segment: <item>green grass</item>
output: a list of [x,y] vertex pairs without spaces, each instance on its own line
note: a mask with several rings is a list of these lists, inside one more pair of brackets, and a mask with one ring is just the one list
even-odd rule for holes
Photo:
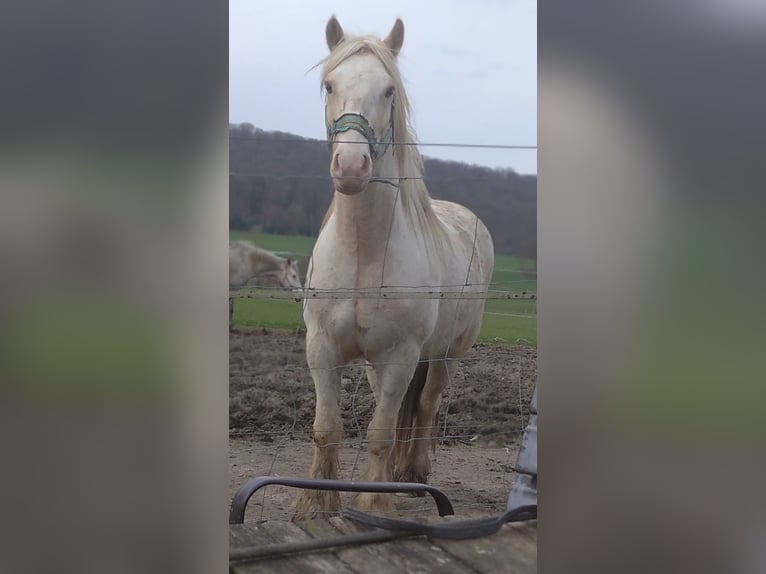
[[537,277],[535,261],[530,259],[507,255],[496,254],[494,269],[492,280],[492,289],[511,291],[521,291],[536,292],[536,281]]
[[303,326],[302,311],[302,305],[292,300],[245,299],[235,300],[235,309],[234,318],[235,324],[243,326],[261,326],[291,330]]
[[[537,300],[487,300],[479,341],[503,344],[521,344],[537,346],[537,323],[536,318]],[[303,326],[301,305],[291,300],[243,299],[235,301],[234,322],[240,326],[261,326],[284,329],[293,329]],[[534,260],[507,255],[496,255],[492,289],[506,291],[524,291],[536,294],[536,268]],[[266,249],[301,259],[310,256],[315,238],[307,237],[275,235],[259,232],[249,232],[231,231],[230,239],[250,241]]]
[[523,344],[537,346],[537,302],[526,300],[521,301],[507,300],[488,300],[486,304],[479,341],[506,344]]

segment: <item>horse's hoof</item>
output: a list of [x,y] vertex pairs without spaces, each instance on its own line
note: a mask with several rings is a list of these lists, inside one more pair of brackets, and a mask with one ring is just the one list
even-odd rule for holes
[[330,516],[339,514],[341,507],[340,496],[338,492],[330,491],[318,491],[306,490],[300,495],[296,504],[296,508],[292,518],[293,522],[305,521],[317,518],[329,518]]
[[[415,483],[428,484],[428,473],[418,472],[411,468],[404,468],[402,469],[395,470],[394,475],[394,481],[399,482]],[[414,496],[423,496],[426,494],[421,492],[419,493],[414,493]]]
[[361,510],[388,513],[396,511],[390,495],[385,493],[359,493],[354,497],[353,506]]

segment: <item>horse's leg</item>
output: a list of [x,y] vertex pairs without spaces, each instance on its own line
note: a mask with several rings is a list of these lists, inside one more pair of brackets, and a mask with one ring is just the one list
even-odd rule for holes
[[[373,481],[391,481],[391,456],[399,408],[419,359],[419,347],[415,345],[406,345],[397,348],[386,356],[386,360],[375,360],[374,374],[371,380],[376,397],[375,410],[367,431],[368,451],[369,455],[368,468],[363,479]],[[354,505],[362,509],[387,511],[394,510],[389,495],[380,493],[359,493],[354,500]]]
[[372,391],[375,402],[377,404],[379,400],[380,387],[378,381],[377,373],[373,367],[367,364],[366,370],[367,379]]
[[418,401],[416,422],[412,437],[412,443],[401,466],[395,469],[395,480],[406,482],[427,482],[431,469],[431,460],[429,451],[439,430],[434,427],[438,419],[438,412],[441,394],[450,380],[454,378],[458,364],[456,360],[431,360],[424,387]]
[[[341,366],[337,356],[321,338],[315,336],[307,338],[307,358],[316,393],[316,414],[314,424],[314,459],[309,471],[310,478],[338,479],[338,453],[343,433],[340,406],[341,374]],[[326,512],[338,512],[341,508],[339,492],[316,490],[304,490],[297,501],[296,510],[293,520],[305,520]]]

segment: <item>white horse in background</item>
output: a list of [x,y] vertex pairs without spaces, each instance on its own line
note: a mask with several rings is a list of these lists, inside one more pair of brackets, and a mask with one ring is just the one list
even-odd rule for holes
[[[363,480],[427,481],[430,471],[429,447],[434,445],[441,393],[457,371],[458,361],[472,346],[480,331],[486,293],[493,272],[494,252],[490,233],[476,215],[459,204],[431,199],[422,179],[422,160],[410,128],[409,105],[396,60],[404,38],[404,24],[398,19],[387,38],[347,36],[334,16],[327,22],[326,38],[330,53],[323,63],[322,85],[326,95],[325,119],[331,147],[330,171],[336,189],[312,254],[306,281],[307,289],[329,290],[352,287],[379,296],[365,297],[304,299],[304,318],[307,329],[307,360],[316,390],[315,445],[310,477],[338,478],[338,452],[343,436],[340,402],[342,367],[354,358],[365,358],[367,377],[377,404],[367,432],[369,463]],[[337,492],[304,490],[297,503],[295,520],[341,509]],[[360,492],[353,503],[364,509],[392,510],[390,495]],[[455,298],[383,298],[388,287],[424,295],[431,289],[451,291]]]
[[[236,241],[229,244],[229,290],[237,290],[243,287],[253,278],[272,278],[277,280],[282,288],[299,294],[303,288],[300,278],[300,273],[297,260],[278,256],[245,241]],[[229,305],[230,318],[229,323],[231,328],[233,319],[234,299],[230,296]],[[297,297],[296,302],[301,300]]]

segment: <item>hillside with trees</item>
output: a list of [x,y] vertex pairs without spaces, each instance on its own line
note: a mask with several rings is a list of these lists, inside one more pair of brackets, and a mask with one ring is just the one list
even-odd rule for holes
[[[230,229],[244,230],[259,226],[264,232],[315,236],[333,193],[329,172],[330,155],[327,144],[282,132],[266,132],[248,124],[230,125]],[[536,258],[536,176],[521,175],[509,169],[500,170],[457,162],[433,159],[425,157],[425,181],[432,197],[454,201],[465,205],[479,215],[491,232],[497,253]]]

